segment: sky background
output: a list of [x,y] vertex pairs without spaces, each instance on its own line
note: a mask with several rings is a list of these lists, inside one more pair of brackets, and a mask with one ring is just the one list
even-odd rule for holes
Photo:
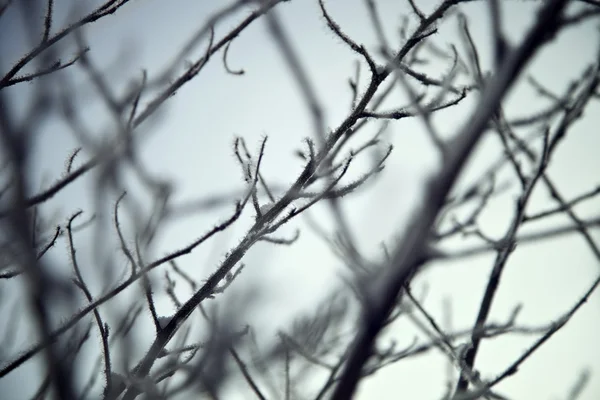
[[[261,171],[267,180],[284,187],[295,180],[303,164],[293,153],[302,147],[302,138],[313,135],[311,119],[303,99],[263,21],[255,22],[234,41],[229,50],[229,66],[246,71],[243,76],[227,75],[218,52],[200,74],[176,93],[143,128],[140,156],[145,167],[154,175],[174,182],[174,206],[215,193],[231,193],[244,187],[240,170],[233,153],[234,136],[242,136],[255,155],[262,137],[269,136]],[[185,42],[223,2],[203,0],[136,0],[84,30],[94,64],[110,78],[110,86],[119,94],[146,69],[151,79],[168,66]],[[259,243],[244,259],[247,268],[231,292],[241,294],[251,283],[259,288],[248,317],[260,330],[265,341],[300,312],[311,310],[349,271],[303,223],[297,221],[282,229],[283,236],[291,236],[296,227],[303,229],[300,240],[289,248]],[[517,303],[524,304],[517,323],[533,327],[552,322],[569,309],[599,273],[599,265],[580,236],[573,235],[516,248],[506,269],[492,311],[491,321],[505,321]],[[381,241],[391,246],[419,199],[424,178],[436,170],[438,160],[420,121],[402,120],[391,123],[385,137],[395,148],[378,180],[344,199],[343,209],[361,251],[369,258],[381,257]],[[591,382],[580,399],[596,399],[600,394],[600,297],[596,292],[571,321],[520,368],[519,372],[498,386],[499,392],[513,399],[564,399],[584,367],[592,373]],[[328,128],[335,128],[348,112],[351,100],[347,80],[354,73],[356,57],[329,31],[315,0],[294,0],[277,7],[278,14],[316,89]],[[452,324],[456,329],[472,326],[493,260],[492,254],[434,266],[419,277],[414,290],[419,294],[427,285],[426,309],[438,319],[443,320],[443,299],[452,298]],[[567,200],[598,185],[600,108],[597,103],[589,106],[583,119],[577,123],[554,157],[548,173]],[[432,354],[388,367],[362,382],[357,399],[391,399],[403,394],[406,398],[437,399],[443,394],[446,381],[444,356],[433,350]],[[567,31],[534,59],[527,71],[558,94],[594,60],[599,45],[597,21]],[[64,122],[51,118],[44,122],[37,137],[32,191],[36,192],[64,173],[65,161],[77,143]],[[152,260],[195,239],[230,214],[232,201],[224,206],[170,221],[158,237],[150,255]],[[178,262],[195,278],[205,279],[248,229],[252,217],[249,211],[237,225]],[[484,378],[494,378],[535,340],[534,336],[511,335],[483,343],[475,365]],[[377,43],[363,0],[330,0],[326,2],[330,14],[351,38],[373,50]],[[67,77],[75,87],[83,87],[75,101],[82,119],[97,139],[111,135],[110,116],[103,104],[94,99],[81,69],[72,68]],[[10,9],[0,20],[0,67],[3,72],[22,56],[27,44],[19,14]],[[62,221],[76,209],[91,210],[96,195],[93,177],[76,182],[42,208],[49,213],[57,209]],[[491,203],[480,219],[486,234],[499,238],[509,225],[517,193],[516,186]],[[507,1],[502,3],[507,37],[516,44],[535,18],[536,1]],[[466,14],[485,69],[490,69],[488,10],[484,1],[460,7]],[[474,96],[449,110],[434,114],[435,127],[447,138],[465,124],[476,102]],[[522,116],[548,105],[521,82],[504,103],[508,116]],[[502,153],[496,136],[487,135],[460,180],[465,183],[474,178]],[[399,46],[397,28],[402,15],[412,15],[407,1],[378,1],[391,46]],[[0,391],[6,399],[26,398],[31,388],[22,385],[38,368],[30,363],[0,381]],[[103,284],[97,274],[100,262],[93,258],[98,245],[93,233],[81,232],[78,251],[98,293]],[[467,55],[459,39],[457,18],[448,18],[433,38],[440,47],[455,43],[462,56]],[[30,84],[7,89],[15,118],[22,116],[33,91]],[[124,178],[136,206],[148,212],[151,199],[130,172]],[[402,346],[409,345],[417,330],[406,320],[387,332]],[[532,198],[530,210],[543,210],[555,205],[541,183]],[[65,240],[50,255],[58,274],[68,270]],[[215,33],[219,39],[248,14],[241,11],[217,26]],[[599,214],[600,199],[596,198],[575,208],[581,217]],[[311,211],[312,217],[331,229],[330,211],[324,204]],[[349,173],[355,177],[368,170],[372,158],[365,156],[354,161]],[[423,71],[439,77],[449,66],[438,61],[423,67]],[[163,293],[157,309],[161,315],[171,315],[174,310]],[[57,4],[56,28],[69,20],[66,6]],[[554,217],[526,231],[569,222],[565,217]],[[399,90],[383,109],[408,104]],[[154,338],[143,333],[148,321],[140,329],[139,350]],[[421,0],[416,3],[427,13],[438,1]],[[375,122],[359,136],[364,141],[379,127]],[[193,60],[204,54],[204,42],[186,58]],[[67,40],[64,58],[73,52],[75,42]],[[14,348],[25,349],[28,342],[25,334]],[[16,292],[2,285],[1,289],[13,300]],[[234,389],[229,398],[248,398]],[[361,87],[365,88],[367,72],[363,67]],[[11,306],[3,303],[4,321]],[[82,1],[79,5],[91,8],[94,2]],[[116,248],[109,238],[102,246]],[[140,296],[134,289],[124,296]],[[181,290],[182,300],[190,293]]]

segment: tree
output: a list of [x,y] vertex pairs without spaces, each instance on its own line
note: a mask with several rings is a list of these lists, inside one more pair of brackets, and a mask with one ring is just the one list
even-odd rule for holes
[[[11,398],[210,398],[353,398],[360,383],[369,397],[386,398],[368,391],[370,377],[428,357],[427,369],[404,372],[385,384],[395,396],[461,398],[543,398],[538,381],[510,388],[510,381],[528,374],[521,369],[568,333],[574,316],[597,312],[599,207],[593,127],[599,98],[600,48],[567,62],[566,79],[549,79],[537,64],[568,35],[588,35],[576,45],[597,47],[600,4],[596,0],[531,2],[446,0],[437,2],[315,2],[308,17],[306,3],[282,0],[234,1],[210,11],[200,2],[178,7],[114,0],[94,5],[33,1],[7,2],[0,8],[2,52],[0,96],[3,184],[1,193],[2,257],[0,300],[3,321],[0,378]],[[160,66],[122,78],[130,64],[143,69],[141,45],[109,39],[117,25],[154,31],[145,44]],[[327,296],[311,291],[298,301],[309,305],[275,316],[282,294],[300,276],[324,283]],[[563,359],[541,374],[561,374],[558,384],[574,399],[600,389],[589,385],[589,370],[567,371]],[[194,18],[195,29],[183,43],[173,43],[180,22],[170,14]],[[222,132],[220,123],[255,119],[269,127],[247,126],[248,132]],[[269,257],[302,267],[302,274],[267,267]],[[505,347],[509,362],[482,354],[485,345]],[[528,335],[514,354],[504,342],[517,335]],[[584,143],[588,150],[575,158],[560,150]],[[550,270],[555,265],[570,279],[553,284]],[[351,78],[345,79],[351,65],[339,63],[341,53],[356,60]],[[339,53],[325,52],[316,38],[331,41]],[[594,363],[595,340],[580,342]],[[233,160],[219,147],[224,137],[233,145]],[[59,158],[67,157],[60,177],[51,172]],[[102,46],[122,52],[113,65]],[[243,177],[234,181],[225,164],[236,165]],[[9,387],[17,376],[26,378],[27,387]],[[528,309],[553,313],[540,321]],[[427,385],[412,393],[408,379]],[[568,309],[547,302],[547,298],[561,298]],[[238,69],[236,56],[256,68]],[[446,295],[441,312],[430,305]],[[582,328],[598,334],[597,321]],[[435,369],[449,365],[445,380]],[[516,27],[529,17],[523,33]],[[452,329],[468,320],[468,329]],[[575,353],[564,345],[556,351]],[[595,164],[585,165],[588,153]],[[276,79],[284,71],[288,81]]]

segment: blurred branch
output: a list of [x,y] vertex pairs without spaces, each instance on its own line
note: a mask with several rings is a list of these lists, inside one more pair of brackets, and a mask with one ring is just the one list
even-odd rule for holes
[[[347,362],[344,373],[333,395],[332,400],[343,400],[351,397],[355,390],[362,368],[370,356],[372,346],[383,324],[396,302],[397,296],[412,272],[421,264],[427,240],[430,234],[431,227],[444,201],[468,157],[487,125],[489,119],[494,113],[507,91],[528,61],[535,53],[538,48],[553,36],[558,28],[558,19],[566,5],[566,0],[550,0],[540,9],[537,21],[527,34],[520,46],[509,53],[498,72],[493,76],[469,122],[447,146],[448,155],[440,173],[428,182],[421,211],[414,216],[408,226],[406,232],[410,232],[410,236],[405,237],[394,252],[388,269],[390,273],[378,280],[378,296],[372,298],[372,303],[366,305],[363,324]],[[423,21],[413,36],[418,37],[428,28],[428,24],[434,21],[452,5],[445,1],[429,18]],[[395,57],[400,58],[401,52]]]

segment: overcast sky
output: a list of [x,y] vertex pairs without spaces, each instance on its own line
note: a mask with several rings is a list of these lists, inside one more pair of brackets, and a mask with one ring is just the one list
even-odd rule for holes
[[[303,164],[293,153],[302,147],[302,138],[313,135],[310,113],[264,22],[258,20],[234,40],[229,50],[229,67],[246,71],[243,76],[227,75],[218,53],[195,79],[184,86],[144,128],[140,144],[143,163],[154,175],[175,182],[174,204],[243,188],[241,172],[233,154],[233,137],[242,136],[255,153],[262,137],[268,136],[262,171],[268,181],[286,187],[298,176]],[[119,93],[146,68],[151,79],[168,65],[187,40],[223,2],[215,0],[137,0],[85,30],[93,61],[111,80],[112,89]],[[504,322],[518,302],[523,304],[518,323],[535,327],[557,319],[573,305],[599,272],[599,265],[580,236],[575,235],[520,247],[511,256],[492,310],[491,321]],[[385,138],[395,149],[377,181],[345,199],[344,211],[361,250],[367,257],[381,257],[381,241],[390,245],[419,200],[423,178],[435,170],[438,160],[420,121],[402,120],[391,124]],[[308,310],[335,286],[347,271],[323,242],[297,221],[281,231],[290,237],[296,227],[303,228],[300,240],[290,248],[261,244],[247,254],[243,278],[263,288],[252,313],[254,322],[263,326],[266,338],[302,310]],[[597,292],[568,324],[523,365],[517,374],[501,383],[497,390],[513,399],[563,399],[583,368],[589,368],[593,379],[580,399],[597,399],[600,395],[600,296]],[[350,109],[350,92],[347,80],[354,72],[356,57],[328,29],[315,0],[292,0],[277,7],[278,14],[316,89],[329,128],[335,128]],[[436,318],[443,320],[442,300],[451,297],[454,328],[466,328],[473,324],[493,260],[492,254],[453,263],[441,263],[420,276],[414,292],[428,288],[425,305]],[[548,172],[567,200],[599,184],[600,109],[596,101],[572,130],[555,157]],[[435,354],[396,364],[363,381],[358,399],[441,398],[446,384],[444,356]],[[540,82],[559,93],[593,60],[600,44],[596,21],[567,31],[536,57],[529,70]],[[50,118],[40,130],[35,159],[34,192],[47,185],[63,173],[66,159],[78,142],[62,122]],[[230,214],[231,205],[173,221],[159,236],[152,252],[153,258],[187,244]],[[180,265],[199,280],[207,277],[249,226],[250,214],[243,221],[211,243],[180,260]],[[536,337],[515,335],[485,342],[475,365],[485,378],[493,378],[522,353]],[[372,50],[378,43],[362,0],[327,0],[328,10],[347,34]],[[27,42],[17,13],[10,10],[0,20],[1,72],[21,57]],[[95,194],[91,180],[82,179],[45,205],[45,210],[59,209],[65,218],[77,209],[90,210]],[[536,1],[507,1],[503,3],[506,35],[516,44],[535,17]],[[507,228],[518,191],[514,188],[491,204],[480,220],[485,233],[498,238]],[[490,65],[488,11],[485,1],[463,6],[486,70]],[[89,92],[76,101],[87,127],[99,137],[110,134],[110,114]],[[434,125],[447,137],[462,127],[475,104],[474,97],[433,117]],[[509,116],[521,116],[547,105],[522,84],[513,90],[504,105]],[[397,28],[402,15],[411,15],[407,1],[378,1],[391,44],[398,46]],[[478,149],[462,180],[473,178],[502,153],[498,140],[490,135]],[[33,367],[0,379],[0,393],[13,393],[4,398],[24,398],[22,383]],[[455,43],[464,57],[465,49],[459,45],[457,18],[449,18],[433,38],[440,47]],[[21,115],[32,86],[24,84],[8,90],[15,115]],[[388,332],[402,346],[408,346],[417,331],[407,320]],[[541,185],[534,195],[531,210],[542,210],[555,205]],[[93,264],[93,235],[82,233],[80,256]],[[218,39],[247,14],[240,12],[219,25],[215,31]],[[600,205],[598,198],[576,208],[582,216],[597,215]],[[328,207],[320,206],[310,214],[326,226],[332,228]],[[365,157],[353,163],[350,173],[356,177],[368,169],[373,159]],[[150,206],[148,195],[133,183],[132,196],[142,208]],[[449,68],[440,62],[422,68],[437,77]],[[50,255],[55,262],[67,261],[64,242]],[[85,83],[85,75],[75,67],[68,77],[77,84]],[[389,109],[408,103],[399,93],[388,101]],[[158,311],[166,316],[174,311],[164,295]],[[57,28],[68,18],[62,4],[57,7]],[[418,0],[424,12],[431,10],[439,1]],[[535,228],[570,222],[567,218],[557,217]],[[193,60],[204,53],[204,41],[186,58]],[[367,70],[363,68],[361,87],[366,84]],[[362,138],[379,127],[374,122]],[[152,336],[140,340],[150,343]]]

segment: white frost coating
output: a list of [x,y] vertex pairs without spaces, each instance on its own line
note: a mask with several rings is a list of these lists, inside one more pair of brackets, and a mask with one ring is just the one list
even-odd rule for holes
[[268,202],[270,203],[263,204],[263,205],[259,207],[259,210],[262,215],[266,214],[273,206],[274,203]]

